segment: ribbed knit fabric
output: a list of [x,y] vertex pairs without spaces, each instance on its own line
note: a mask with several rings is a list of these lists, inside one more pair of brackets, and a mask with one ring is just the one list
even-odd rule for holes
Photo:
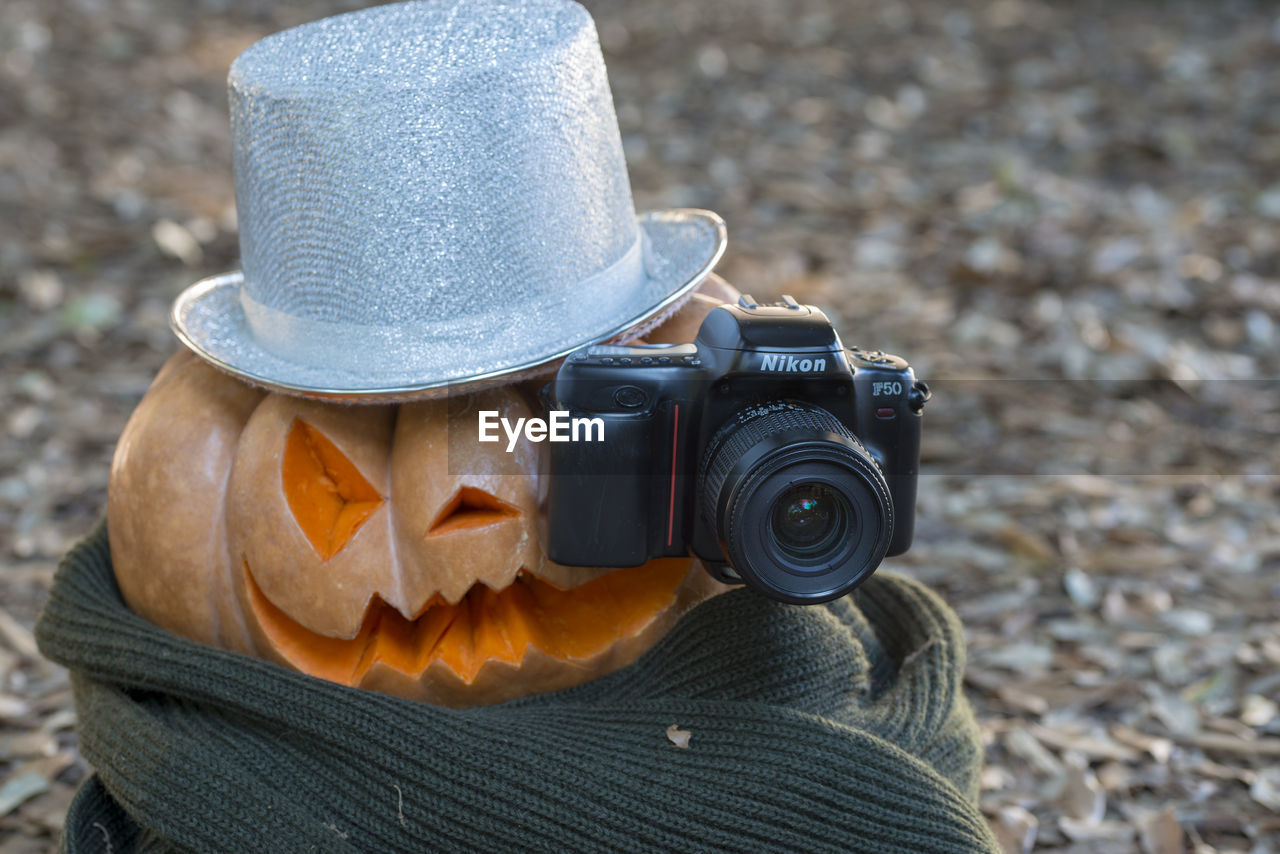
[[[96,768],[69,811],[63,845],[69,852],[197,851],[201,852],[656,851],[948,852],[956,854],[999,850],[975,804],[981,750],[972,713],[961,692],[963,640],[956,617],[936,596],[912,581],[881,572],[847,598],[821,606],[787,606],[741,590],[713,598],[686,615],[666,638],[628,668],[575,688],[490,707],[454,711],[332,684],[249,657],[196,644],[152,626],[127,609],[115,584],[104,525],[65,558],[36,631],[42,652],[72,670],[83,753]],[[692,733],[688,749],[676,748],[665,735],[672,723]]]

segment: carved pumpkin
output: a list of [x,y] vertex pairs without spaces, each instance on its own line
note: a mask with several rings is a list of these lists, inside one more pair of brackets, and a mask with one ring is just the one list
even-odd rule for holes
[[[575,685],[627,665],[659,639],[692,605],[724,589],[690,559],[666,559],[626,569],[564,567],[548,561],[539,548],[535,525],[537,448],[525,442],[508,454],[504,444],[476,441],[476,410],[496,409],[510,419],[535,415],[519,388],[507,385],[462,398],[391,405],[345,406],[261,391],[219,372],[184,350],[166,364],[127,423],[113,461],[107,502],[111,547],[117,580],[130,608],[164,628],[197,641],[267,658],[323,679],[445,705],[480,705]],[[700,294],[648,338],[652,341],[689,341],[716,298]],[[720,298],[736,298],[736,291],[714,277],[702,288]]]

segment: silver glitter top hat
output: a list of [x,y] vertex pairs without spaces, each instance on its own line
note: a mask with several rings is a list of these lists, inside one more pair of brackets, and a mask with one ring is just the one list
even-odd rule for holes
[[204,280],[187,289],[173,305],[173,327],[182,341],[213,364],[258,385],[293,393],[360,401],[428,395],[459,384],[493,382],[544,365],[587,343],[612,338],[670,311],[709,273],[725,247],[724,222],[709,211],[677,210],[636,215],[596,30],[586,10],[570,0],[426,0],[375,7],[306,24],[263,39],[235,59],[228,77],[243,271]]

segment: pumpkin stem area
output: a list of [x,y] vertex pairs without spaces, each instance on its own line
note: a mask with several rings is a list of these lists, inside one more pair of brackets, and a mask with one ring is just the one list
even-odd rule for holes
[[385,500],[335,444],[314,427],[299,418],[295,418],[285,444],[282,472],[283,489],[293,515],[311,545],[322,560],[327,561],[340,552],[360,528]]
[[376,596],[369,602],[359,634],[351,639],[330,638],[308,630],[272,604],[258,586],[247,563],[243,564],[250,606],[273,648],[298,670],[345,685],[358,686],[373,665],[382,664],[416,678],[438,660],[469,685],[489,661],[519,664],[531,647],[562,660],[587,660],[604,652],[620,640],[636,635],[675,602],[677,591],[691,567],[688,558],[654,560],[642,566],[615,570],[572,589],[562,589],[523,571],[509,587],[498,591],[476,583],[456,605],[435,596],[415,619],[409,620]]

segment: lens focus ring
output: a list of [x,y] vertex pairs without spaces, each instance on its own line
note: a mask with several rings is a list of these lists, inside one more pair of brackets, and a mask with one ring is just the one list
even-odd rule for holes
[[784,431],[801,429],[809,431],[834,433],[854,444],[860,452],[867,453],[865,447],[843,423],[826,411],[783,401],[775,401],[742,410],[720,428],[708,444],[707,453],[703,456],[699,478],[704,510],[708,519],[714,523],[717,515],[717,503],[726,477],[748,450],[771,435]]

